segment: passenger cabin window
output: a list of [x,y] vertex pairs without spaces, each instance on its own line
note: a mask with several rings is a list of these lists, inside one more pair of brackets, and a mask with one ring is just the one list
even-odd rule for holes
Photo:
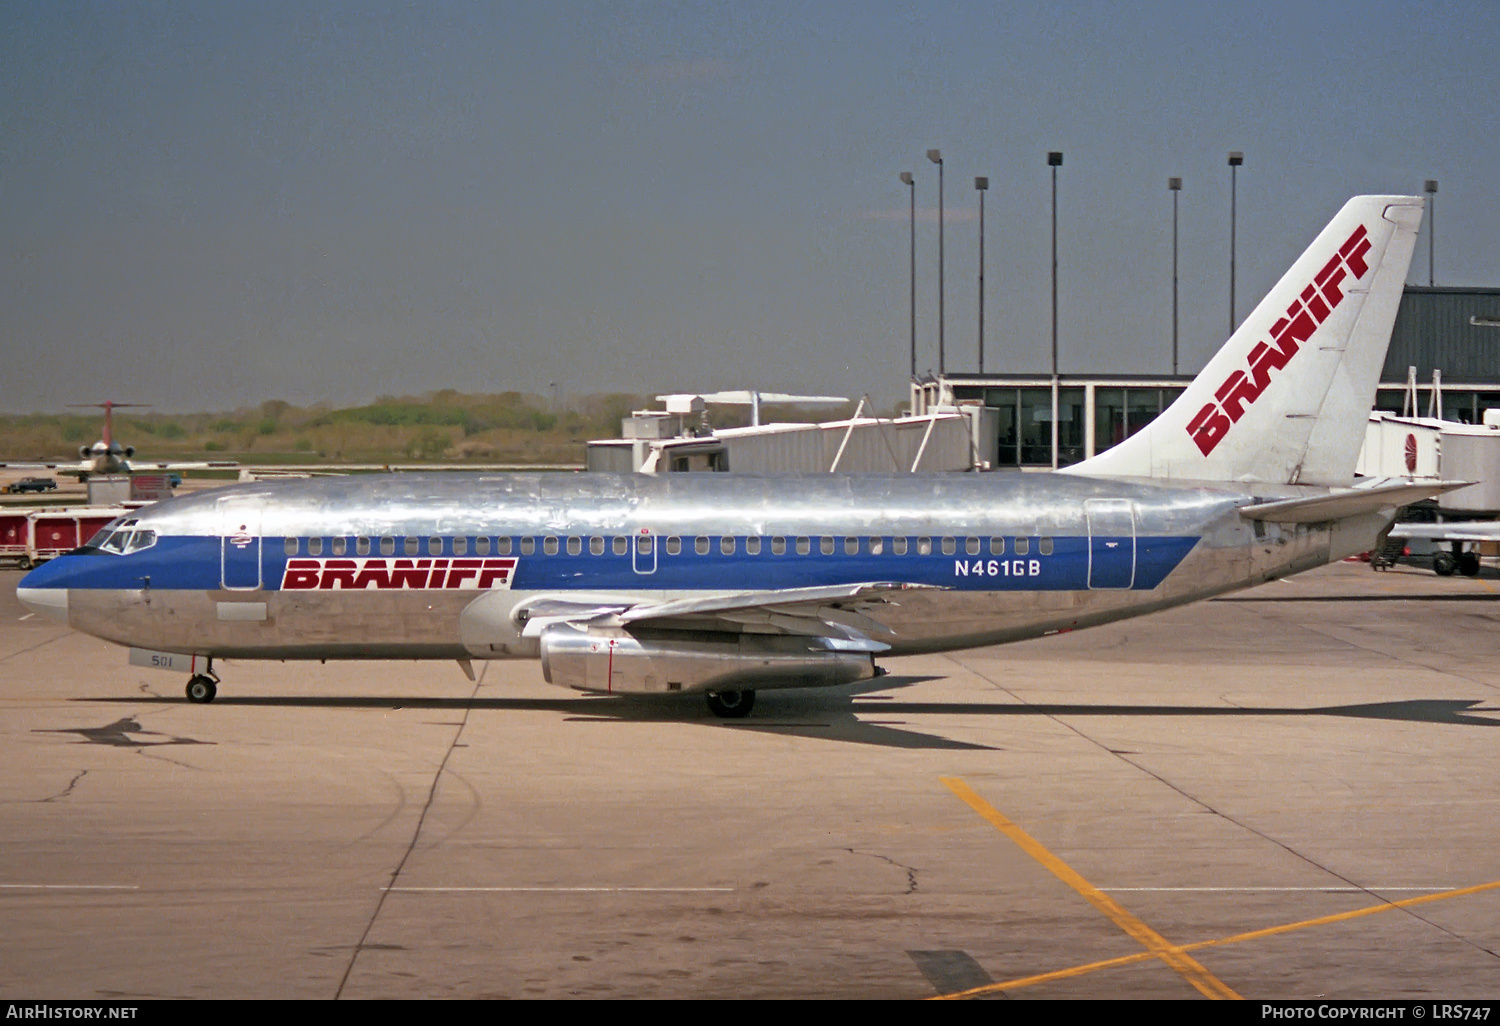
[[558,539],[554,536],[546,536],[543,541],[543,546],[544,554],[549,555],[557,555],[559,548]]
[[941,541],[942,551],[943,555],[954,555],[956,552],[956,539],[952,537],[943,537]]
[[796,551],[798,555],[808,555],[811,550],[810,538],[806,537],[798,537],[796,540]]
[[1052,555],[1054,546],[1052,537],[1042,537],[1039,539],[1038,550],[1039,554],[1044,555]]
[[628,541],[626,537],[622,536],[613,537],[612,546],[613,554],[617,556],[623,556],[627,554],[628,550]]
[[430,537],[427,542],[427,551],[429,555],[434,556],[442,555],[443,551],[443,539],[436,537]]
[[595,536],[590,538],[589,543],[589,548],[592,555],[598,556],[604,554],[605,550],[605,540],[603,537]]
[[337,556],[342,556],[346,554],[347,548],[347,540],[343,537],[332,538],[330,545],[331,554]]
[[284,553],[289,556],[294,556],[298,554],[299,550],[299,539],[291,537],[284,539]]
[[965,550],[966,554],[972,556],[979,555],[981,550],[981,543],[979,538],[975,537],[968,537],[965,541]]
[[567,540],[567,551],[569,555],[577,556],[581,554],[582,550],[582,538],[575,536],[570,536]]
[[919,537],[917,540],[917,554],[924,556],[932,554],[932,540],[928,537]]
[[786,552],[786,541],[785,537],[777,536],[772,538],[771,549],[773,555],[784,555]]
[[720,549],[722,555],[731,556],[735,553],[736,547],[736,541],[734,537],[730,536],[723,536],[720,541]]
[[468,549],[467,538],[463,537],[455,537],[452,541],[452,551],[454,556],[461,556],[466,554]]
[[512,539],[508,536],[502,536],[497,539],[496,548],[497,554],[504,556],[510,555],[512,551]]
[[535,551],[535,539],[530,536],[523,536],[520,541],[520,553],[523,555],[532,555]]
[[833,537],[821,537],[819,546],[821,555],[832,555],[834,551],[835,542]]
[[637,539],[637,543],[636,547],[639,554],[644,556],[653,554],[653,538],[650,536],[642,536]]
[[417,555],[419,551],[419,539],[414,537],[406,537],[404,540],[403,550],[406,555],[411,556]]
[[846,537],[844,540],[844,550],[845,554],[850,556],[857,555],[859,550],[859,540],[855,537]]
[[1005,552],[1005,541],[1003,537],[991,537],[989,549],[991,555],[1003,555]]
[[317,556],[322,554],[323,546],[323,542],[322,538],[309,538],[307,547],[309,556]]
[[675,556],[680,554],[681,550],[681,538],[677,536],[669,536],[665,542],[665,551],[667,555]]
[[475,551],[476,555],[488,555],[491,548],[491,539],[487,537],[479,537],[475,539]]
[[382,537],[380,540],[380,554],[388,556],[395,554],[395,539],[391,537]]
[[700,536],[695,538],[694,546],[695,553],[700,556],[708,554],[709,550],[709,538]]
[[745,546],[745,550],[747,554],[752,556],[759,555],[761,550],[761,538],[758,536],[751,536],[746,538]]
[[367,537],[357,537],[355,545],[356,554],[360,556],[367,556],[371,550],[371,540]]
[[906,555],[908,551],[908,538],[904,536],[898,536],[893,538],[892,550],[895,555],[902,556]]
[[1015,539],[1014,551],[1016,555],[1026,555],[1029,551],[1029,539],[1022,537]]

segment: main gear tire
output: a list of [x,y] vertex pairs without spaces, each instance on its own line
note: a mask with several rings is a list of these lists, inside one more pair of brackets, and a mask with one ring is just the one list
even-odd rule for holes
[[739,690],[734,691],[706,692],[706,700],[710,711],[716,716],[722,718],[743,718],[749,714],[755,702],[755,690]]

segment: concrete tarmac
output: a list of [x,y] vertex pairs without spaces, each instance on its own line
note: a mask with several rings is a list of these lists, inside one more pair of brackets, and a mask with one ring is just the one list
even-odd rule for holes
[[1494,998],[1500,991],[1500,655],[1500,576],[1439,579],[1426,570],[1343,564],[1224,599],[1090,631],[1005,647],[887,661],[894,676],[829,693],[763,694],[749,720],[716,721],[698,698],[656,703],[581,696],[545,685],[536,663],[492,663],[475,686],[452,664],[222,664],[218,701],[191,706],[178,676],[127,666],[124,651],[25,612],[13,599],[18,572],[0,571],[0,996],[7,999],[552,997],[921,998],[958,992],[1015,998]]

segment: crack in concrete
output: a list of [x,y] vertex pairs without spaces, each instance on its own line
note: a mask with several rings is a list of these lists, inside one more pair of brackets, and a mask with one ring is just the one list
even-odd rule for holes
[[85,769],[81,771],[71,779],[63,791],[57,794],[44,798],[38,800],[38,803],[49,803],[69,796],[82,778],[87,775],[89,771]]
[[916,867],[906,865],[882,854],[861,851],[851,847],[843,849],[852,855],[869,857],[878,859],[906,872],[908,888],[904,893],[909,894],[917,893],[918,888],[917,875],[918,871]]

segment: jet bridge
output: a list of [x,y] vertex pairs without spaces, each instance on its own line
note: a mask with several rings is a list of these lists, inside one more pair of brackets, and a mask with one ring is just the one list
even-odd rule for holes
[[586,469],[593,471],[655,473],[709,471],[771,474],[853,472],[910,473],[954,472],[992,469],[995,459],[995,411],[976,404],[932,408],[920,415],[886,418],[866,414],[867,400],[861,398],[852,418],[816,423],[756,423],[746,427],[716,429],[709,426],[703,397],[669,396],[667,410],[639,410],[622,422],[622,438],[588,442]]

